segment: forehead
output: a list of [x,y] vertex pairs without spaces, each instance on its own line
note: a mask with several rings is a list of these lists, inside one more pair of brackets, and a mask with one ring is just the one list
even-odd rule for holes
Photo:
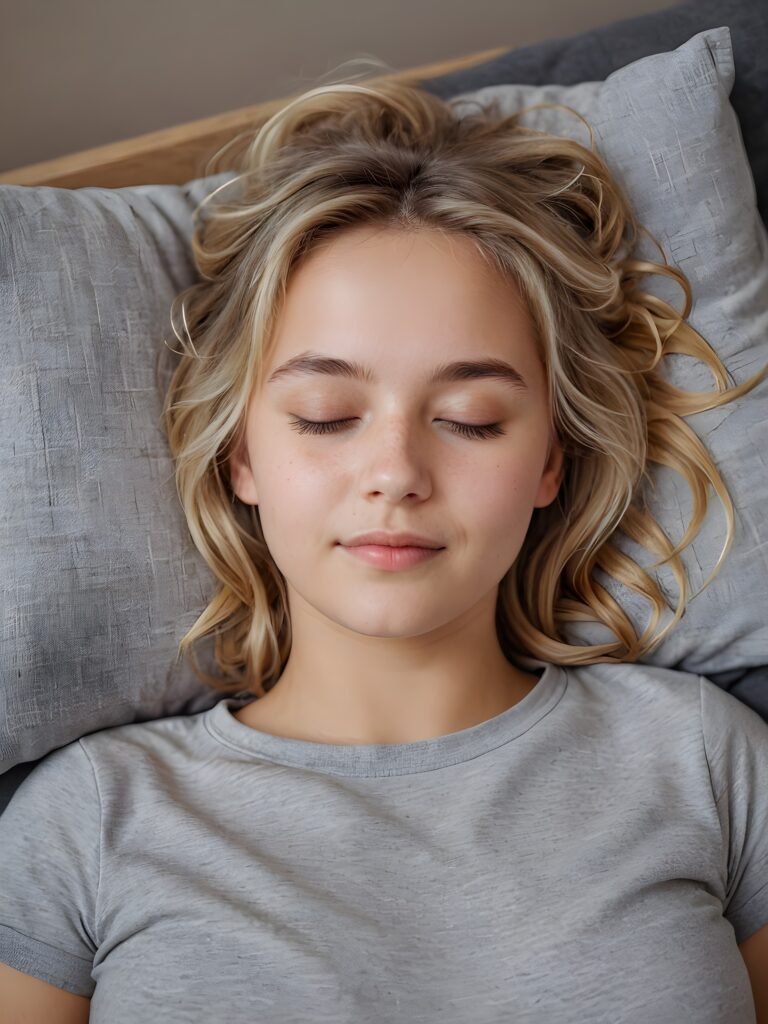
[[316,373],[352,378],[371,383],[393,365],[433,383],[479,378],[479,370],[457,364],[484,361],[483,377],[503,378],[518,386],[537,357],[534,325],[517,287],[484,261],[471,239],[434,230],[405,231],[389,228],[356,227],[325,241],[300,262],[290,279],[281,311],[276,321],[265,372],[266,379],[287,381]]
[[291,276],[297,292],[328,285],[335,279],[370,287],[378,283],[382,288],[395,282],[402,286],[415,279],[422,288],[430,289],[447,279],[453,287],[460,283],[464,296],[475,290],[496,292],[500,289],[516,291],[488,261],[474,239],[465,234],[448,232],[433,227],[407,228],[384,225],[358,225],[340,230],[316,242],[295,268]]

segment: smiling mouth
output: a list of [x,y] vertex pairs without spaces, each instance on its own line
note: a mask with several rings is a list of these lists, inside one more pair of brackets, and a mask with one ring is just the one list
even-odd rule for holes
[[398,546],[375,544],[368,544],[349,546],[341,544],[341,546],[355,558],[380,569],[391,571],[403,570],[432,559],[446,548],[430,548],[414,546]]

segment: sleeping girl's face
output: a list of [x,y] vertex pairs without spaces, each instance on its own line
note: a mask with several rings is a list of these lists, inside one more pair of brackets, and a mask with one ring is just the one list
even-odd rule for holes
[[[536,353],[532,323],[516,289],[490,270],[468,240],[429,229],[406,233],[392,228],[354,227],[316,248],[291,277],[260,392],[253,393],[248,412],[245,444],[232,456],[232,487],[243,502],[258,505],[265,540],[288,585],[293,624],[297,607],[356,633],[385,638],[418,636],[450,625],[495,596],[499,582],[516,559],[535,507],[547,505],[556,497],[562,462],[561,448],[550,434],[544,370]],[[442,548],[432,557],[396,571],[357,558],[345,544],[366,531],[417,532]],[[340,421],[334,426],[314,429],[301,421]]]

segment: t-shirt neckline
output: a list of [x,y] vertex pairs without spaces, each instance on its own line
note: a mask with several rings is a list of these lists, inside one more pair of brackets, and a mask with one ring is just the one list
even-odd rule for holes
[[522,735],[557,705],[567,687],[567,674],[562,666],[547,662],[537,683],[522,700],[499,714],[474,726],[455,732],[419,741],[390,744],[331,744],[278,736],[255,729],[236,719],[232,713],[254,698],[235,696],[226,696],[202,714],[203,724],[214,739],[245,754],[280,764],[345,776],[383,776],[423,772],[470,760]]

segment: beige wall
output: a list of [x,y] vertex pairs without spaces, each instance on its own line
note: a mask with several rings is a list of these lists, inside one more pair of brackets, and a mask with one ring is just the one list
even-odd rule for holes
[[637,14],[674,5],[665,0],[579,0],[305,0],[26,0],[4,5],[0,49],[3,87],[0,91],[0,171],[10,169],[300,91],[344,60],[370,54],[397,70],[497,47],[515,47],[548,38],[564,36]]

